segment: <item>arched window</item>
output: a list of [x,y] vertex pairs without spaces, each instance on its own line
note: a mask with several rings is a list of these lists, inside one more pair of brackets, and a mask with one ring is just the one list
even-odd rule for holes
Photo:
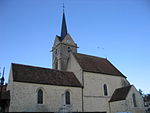
[[135,94],[132,94],[133,101],[134,107],[137,107]]
[[43,92],[40,88],[37,93],[37,103],[39,104],[43,104]]
[[70,104],[70,92],[68,91],[66,91],[65,96],[65,102],[66,104]]
[[108,95],[107,86],[105,83],[103,87],[104,89],[104,95],[107,96]]

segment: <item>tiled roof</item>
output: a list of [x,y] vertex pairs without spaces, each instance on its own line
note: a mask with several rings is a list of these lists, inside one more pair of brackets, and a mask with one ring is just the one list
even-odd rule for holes
[[120,101],[121,100],[125,100],[132,86],[133,85],[130,85],[128,86],[116,89],[113,94],[109,102]]
[[16,64],[12,63],[13,80],[17,82],[24,82],[31,83],[44,84],[53,85],[64,86],[77,87],[81,87],[81,84],[80,83],[74,74],[75,73],[65,71],[61,71],[53,69],[39,67],[24,65],[20,64]]
[[91,72],[99,73],[103,74],[107,74],[117,76],[122,76],[126,78],[121,72],[106,59],[94,56],[86,55],[84,54],[74,53],[74,55],[79,64],[84,71]]

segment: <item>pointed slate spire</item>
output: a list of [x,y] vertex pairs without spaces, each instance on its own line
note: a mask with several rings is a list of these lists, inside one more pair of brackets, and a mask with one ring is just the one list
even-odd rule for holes
[[66,23],[64,10],[64,5],[63,8],[63,16],[62,20],[61,33],[61,42],[67,34],[67,28]]

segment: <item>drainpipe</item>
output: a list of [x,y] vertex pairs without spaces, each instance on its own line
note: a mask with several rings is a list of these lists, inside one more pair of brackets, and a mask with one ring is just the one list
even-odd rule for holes
[[110,101],[109,104],[109,113],[111,113]]
[[84,96],[83,92],[84,84],[84,77],[83,73],[84,73],[82,69],[82,112],[84,112],[84,101],[83,96]]

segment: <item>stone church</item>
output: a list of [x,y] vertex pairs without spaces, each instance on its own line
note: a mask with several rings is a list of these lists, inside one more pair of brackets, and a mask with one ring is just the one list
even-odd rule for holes
[[143,100],[136,88],[127,81],[126,76],[121,73],[108,59],[85,54],[79,53],[77,51],[78,47],[71,36],[67,33],[67,28],[64,11],[63,13],[61,31],[61,35],[56,37],[52,49],[52,69],[48,68],[32,66],[21,64],[12,63],[11,66],[8,84],[5,91],[1,92],[0,100],[3,101],[4,105],[2,108],[4,111],[15,112],[88,112],[111,113],[127,112],[134,113],[145,113]]

